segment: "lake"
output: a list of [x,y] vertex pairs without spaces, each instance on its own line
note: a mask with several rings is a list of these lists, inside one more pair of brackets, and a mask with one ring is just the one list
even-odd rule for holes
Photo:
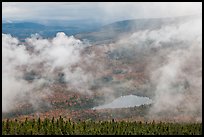
[[152,100],[150,98],[146,97],[139,96],[133,95],[129,95],[125,96],[122,96],[118,98],[111,102],[111,103],[98,106],[93,108],[94,109],[101,109],[116,108],[126,108],[138,106],[146,104],[151,104],[152,102]]

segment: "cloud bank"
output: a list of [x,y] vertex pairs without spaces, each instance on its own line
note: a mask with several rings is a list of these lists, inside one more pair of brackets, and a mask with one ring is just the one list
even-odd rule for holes
[[149,91],[154,94],[152,98],[154,102],[149,112],[149,117],[152,117],[154,119],[159,118],[165,118],[170,119],[177,116],[182,115],[186,115],[191,116],[200,122],[202,118],[202,17],[197,17],[186,21],[175,24],[164,26],[159,29],[155,30],[150,30],[140,31],[135,33],[129,37],[122,39],[115,44],[116,49],[112,50],[117,52],[118,56],[122,56],[128,60],[132,59],[131,60],[136,63],[146,62],[147,64],[144,69],[149,78],[148,82],[144,83],[146,86],[151,84]]
[[12,37],[8,34],[2,34],[2,91],[2,108],[4,113],[15,108],[15,104],[26,100],[34,106],[37,106],[39,100],[47,95],[53,93],[50,89],[50,85],[51,85],[64,75],[64,81],[68,82],[71,87],[77,88],[81,87],[90,80],[87,78],[88,74],[78,67],[72,68],[74,64],[78,63],[81,58],[80,53],[83,48],[87,46],[80,41],[72,36],[68,37],[63,33],[57,33],[55,38],[51,39],[43,39],[37,35],[27,38],[25,43],[20,43],[17,38]]

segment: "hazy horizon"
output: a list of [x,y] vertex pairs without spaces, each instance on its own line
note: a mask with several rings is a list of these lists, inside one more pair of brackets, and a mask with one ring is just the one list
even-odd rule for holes
[[139,2],[87,2],[89,3],[83,2],[39,2],[2,2],[2,19],[4,22],[21,21],[26,21],[43,22],[45,23],[51,21],[74,21],[81,20],[106,24],[122,20],[136,19],[141,18],[158,18],[173,17],[193,15],[198,14],[202,14],[202,3],[198,2]]

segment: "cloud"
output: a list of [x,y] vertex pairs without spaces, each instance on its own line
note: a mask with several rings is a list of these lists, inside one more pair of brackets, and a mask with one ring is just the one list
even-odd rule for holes
[[146,89],[150,92],[154,94],[150,95],[154,102],[151,107],[148,116],[153,119],[174,119],[175,117],[183,115],[193,117],[193,119],[197,121],[201,121],[202,117],[202,49],[202,20],[201,16],[196,18],[190,18],[186,21],[161,27],[161,29],[140,31],[136,32],[129,37],[123,38],[118,41],[115,45],[116,48],[112,51],[116,51],[125,58],[129,59],[130,58],[133,62],[138,63],[145,62],[146,64],[144,68],[147,76],[148,74],[147,82],[143,85],[148,85],[152,88]]
[[202,14],[202,3],[196,2],[198,3],[190,2],[175,2],[177,3],[172,2],[168,3],[156,2],[119,2],[115,3],[111,2],[105,3],[107,2],[92,2],[88,3],[82,2],[70,2],[72,3],[66,2],[61,3],[53,2],[28,2],[30,3],[24,2],[2,2],[2,11],[3,19],[10,20],[47,20],[51,19],[62,20],[67,20],[88,19],[95,20],[103,22],[108,23],[116,21],[121,20],[136,18],[153,18],[162,17],[181,16],[193,14]]
[[[3,97],[2,104],[3,112],[6,112],[15,109],[15,104],[27,101],[32,104],[34,108],[38,109],[40,100],[48,95],[52,93],[50,86],[59,79],[59,74],[65,74],[65,81],[69,82],[68,85],[72,87],[76,91],[82,91],[82,89],[76,90],[79,86],[80,83],[82,87],[92,79],[88,79],[89,73],[86,74],[81,68],[76,68],[76,70],[72,70],[72,66],[80,61],[81,57],[80,53],[83,48],[87,46],[80,41],[72,36],[68,37],[63,33],[57,33],[53,39],[43,39],[38,36],[33,35],[32,37],[26,39],[26,41],[24,44],[20,43],[17,39],[8,34],[2,34],[2,86],[3,84],[2,93]],[[84,86],[83,90],[84,92],[85,88]]]

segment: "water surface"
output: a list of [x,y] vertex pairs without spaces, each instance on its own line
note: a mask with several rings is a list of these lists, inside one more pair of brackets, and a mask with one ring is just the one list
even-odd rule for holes
[[143,97],[134,95],[128,95],[126,96],[122,96],[116,99],[110,103],[109,104],[105,104],[100,106],[95,107],[92,109],[100,109],[115,108],[126,108],[138,106],[146,104],[151,104],[152,102],[152,100],[151,99],[147,97]]

